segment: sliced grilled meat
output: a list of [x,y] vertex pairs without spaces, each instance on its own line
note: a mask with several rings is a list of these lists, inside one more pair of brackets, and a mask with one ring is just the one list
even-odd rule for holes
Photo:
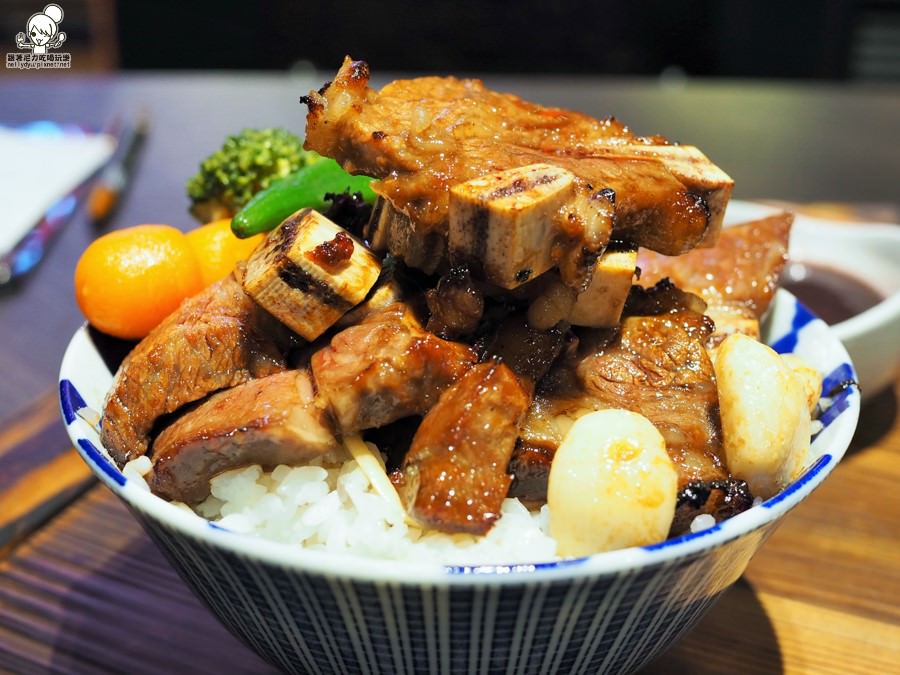
[[293,334],[246,295],[238,282],[230,276],[187,300],[133,349],[119,369],[105,403],[101,434],[101,441],[119,465],[146,453],[152,428],[159,417],[220,389],[231,387],[256,377],[262,377],[284,370],[286,353],[295,340]]
[[371,314],[359,324],[335,334],[330,345],[315,352],[310,360],[314,378],[304,370],[279,373],[217,394],[164,430],[153,445],[154,487],[161,496],[193,502],[201,500],[208,494],[209,479],[219,472],[256,462],[270,469],[280,463],[301,463],[339,446],[334,436],[379,427],[412,415],[423,415],[437,402],[441,392],[454,383],[476,360],[469,347],[440,339],[424,330],[406,305],[395,304]]
[[721,480],[728,477],[721,458],[721,432],[718,408],[718,398],[712,365],[703,345],[712,330],[711,320],[688,310],[655,316],[628,317],[610,342],[603,333],[588,333],[576,355],[555,366],[541,382],[522,428],[521,436],[510,466],[517,478],[510,495],[531,499],[546,498],[546,482],[553,453],[574,420],[585,412],[609,408],[624,408],[642,414],[653,422],[665,439],[668,451],[678,470],[680,486],[699,480]]
[[726,477],[720,456],[722,447],[717,390],[712,365],[703,343],[713,329],[712,322],[704,316],[690,311],[651,317],[628,317],[623,321],[617,340],[601,352],[590,356],[579,363],[576,372],[594,408],[625,408],[642,414],[653,422],[665,439],[668,450],[678,469],[680,485],[692,480],[708,480]]
[[794,215],[786,212],[723,229],[715,248],[699,249],[678,257],[669,257],[647,250],[639,250],[638,265],[641,270],[640,285],[650,286],[665,278],[670,278],[678,287],[702,297],[708,305],[707,313],[716,323],[716,336],[736,331],[744,332],[758,338],[758,321],[766,311],[774,295],[782,269],[786,263],[789,237]]
[[452,384],[476,362],[476,356],[470,348],[462,344],[444,340],[424,330],[409,308],[398,303],[369,315],[358,325],[350,327],[336,334],[328,346],[315,353],[311,359],[311,367],[320,396],[326,401],[339,428],[345,433],[381,426],[410,415],[424,414],[436,403],[442,391]]
[[293,370],[250,381],[214,395],[167,427],[156,439],[152,447],[153,474],[149,482],[154,492],[166,499],[197,503],[208,497],[211,478],[226,470],[258,463],[268,471],[281,464],[298,465],[339,448],[327,416],[316,404],[311,377],[307,370]]
[[426,300],[430,314],[426,329],[445,339],[456,339],[473,334],[478,327],[484,310],[484,298],[481,290],[472,278],[467,267],[456,267],[440,278],[435,288],[426,292]]
[[529,387],[529,391],[533,391],[534,385],[545,375],[564,347],[567,334],[563,328],[555,327],[548,330],[539,330],[530,326],[524,314],[513,314],[505,319],[497,329],[487,349],[488,354],[500,359],[510,367]]
[[[347,59],[331,83],[303,98],[308,106],[306,147],[338,160],[347,170],[380,178],[373,188],[413,221],[416,238],[435,232],[447,237],[450,189],[471,179],[544,162],[573,173],[577,181],[569,209],[577,216],[581,211],[577,202],[587,195],[607,194],[614,200],[613,236],[668,254],[681,254],[697,245],[714,242],[734,182],[694,147],[670,144],[661,137],[639,137],[613,118],[598,120],[579,113],[536,105],[507,94],[490,91],[480,81],[430,77],[394,81],[379,91],[368,89],[369,69],[366,63]],[[586,229],[581,234],[586,242],[604,239]],[[576,217],[572,219],[574,229],[588,227]]]
[[757,318],[761,317],[772,300],[782,268],[786,262],[789,236],[794,216],[787,212],[723,229],[715,247],[697,250],[678,257],[669,257],[647,250],[639,251],[638,264],[641,269],[640,285],[650,286],[667,277],[681,289],[699,295],[710,305],[733,303],[743,306]]
[[422,421],[403,463],[400,491],[412,516],[424,524],[443,531],[485,534],[499,517],[502,501],[507,495],[512,477],[506,471],[517,437],[519,424],[528,407],[529,397],[526,389],[512,371],[503,364],[493,361],[474,366],[444,393]]

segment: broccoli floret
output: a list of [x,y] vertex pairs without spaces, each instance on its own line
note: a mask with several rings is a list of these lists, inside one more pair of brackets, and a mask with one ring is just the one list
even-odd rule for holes
[[202,222],[232,217],[258,192],[266,188],[275,181],[320,158],[316,153],[302,149],[303,141],[294,134],[279,128],[246,129],[235,135],[228,136],[222,147],[203,161],[197,174],[187,181],[187,191],[191,202],[190,213]]

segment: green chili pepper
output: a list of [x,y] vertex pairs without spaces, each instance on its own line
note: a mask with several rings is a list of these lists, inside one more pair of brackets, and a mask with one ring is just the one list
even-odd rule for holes
[[322,158],[274,183],[268,188],[256,194],[232,219],[231,228],[237,237],[244,238],[273,229],[289,216],[301,208],[313,208],[320,211],[325,210],[329,204],[324,197],[325,193],[361,192],[366,202],[373,203],[376,195],[369,186],[373,179],[366,176],[354,176],[344,171],[337,162],[328,158]]

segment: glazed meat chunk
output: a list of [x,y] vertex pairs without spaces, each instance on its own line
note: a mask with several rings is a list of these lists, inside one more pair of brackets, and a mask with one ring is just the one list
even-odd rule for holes
[[707,304],[707,314],[714,319],[716,326],[714,342],[732,332],[739,331],[759,339],[758,322],[772,301],[783,268],[787,260],[789,237],[794,215],[786,212],[723,229],[715,247],[695,250],[677,257],[669,257],[647,250],[639,251],[637,264],[641,271],[639,284],[649,287],[667,278],[680,288],[700,296]]
[[145,454],[149,445],[151,431],[158,418],[217,391],[284,370],[285,355],[296,339],[293,334],[246,295],[238,281],[230,276],[187,300],[139,343],[120,366],[105,403],[101,435],[101,441],[120,465]]
[[311,378],[307,370],[291,370],[254,380],[214,395],[195,409],[186,413],[163,431],[153,443],[152,459],[154,467],[151,488],[162,497],[192,503],[202,501],[209,493],[211,477],[226,470],[257,463],[269,471],[280,464],[299,465],[340,447],[326,415],[316,403]]
[[475,355],[467,345],[444,340],[426,331],[405,304],[397,303],[368,316],[359,324],[343,330],[332,338],[330,345],[316,352],[311,359],[312,370],[319,394],[327,403],[338,426],[344,434],[381,426],[407,416],[424,414],[436,403],[440,394],[475,363]]
[[422,422],[413,440],[402,467],[402,477],[394,476],[410,513],[418,521],[445,531],[485,534],[500,516],[500,508],[507,495],[512,478],[506,471],[517,437],[519,424],[528,407],[529,396],[526,388],[509,368],[493,360],[473,367],[453,386],[444,393]]

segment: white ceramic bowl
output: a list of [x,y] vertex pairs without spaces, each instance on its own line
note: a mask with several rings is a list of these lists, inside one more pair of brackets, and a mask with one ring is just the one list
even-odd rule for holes
[[[884,299],[870,308],[833,326],[833,332],[848,350],[856,370],[863,398],[868,399],[895,382],[900,370],[900,225],[828,220],[797,214],[791,234],[790,245],[790,260],[831,269],[863,283],[878,293]],[[728,217],[733,221],[752,219],[777,211],[769,206],[737,201],[729,204]]]
[[812,440],[807,469],[799,479],[766,502],[709,529],[657,544],[562,561],[535,560],[533,564],[449,567],[367,559],[306,550],[226,531],[155,497],[122,475],[101,445],[91,420],[91,409],[99,410],[113,378],[88,328],[77,331],[64,355],[59,383],[62,413],[70,436],[87,464],[127,505],[188,584],[226,626],[272,664],[292,673],[522,672],[630,672],[651,661],[689,629],[743,571],[751,557],[784,516],[824,480],[844,454],[856,427],[860,399],[856,386],[840,387],[854,376],[846,351],[825,324],[811,316],[790,294],[779,292],[766,326],[766,339],[778,349],[798,353],[826,374],[825,390],[833,394],[831,407],[820,417],[824,427]]

